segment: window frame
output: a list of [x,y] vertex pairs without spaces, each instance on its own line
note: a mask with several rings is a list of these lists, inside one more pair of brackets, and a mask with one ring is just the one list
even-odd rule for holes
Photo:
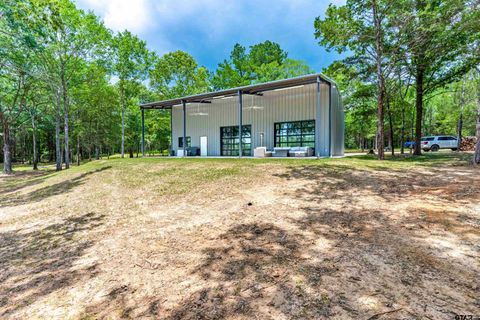
[[[238,126],[235,125],[231,126],[224,126],[220,127],[220,156],[239,156],[239,141]],[[247,124],[242,126],[242,156],[252,156],[252,124]],[[236,136],[232,131],[231,134],[226,137],[224,135],[224,130],[232,130],[237,132]],[[246,134],[248,128],[248,137]],[[249,142],[245,141],[249,139]]]
[[[274,123],[274,147],[310,147],[314,149],[315,147],[316,134],[315,133],[315,119],[310,119],[308,120],[289,121],[277,122]],[[297,133],[290,133],[289,130],[301,130]],[[282,128],[282,125],[286,125],[294,128]],[[305,127],[310,129],[312,131],[304,132]],[[307,139],[304,137],[310,137],[314,139]],[[286,141],[282,141],[284,137]],[[282,131],[287,131],[283,134]],[[300,124],[300,127],[297,126]]]
[[[191,147],[191,137],[189,136],[187,136],[185,137],[186,141],[186,148]],[[181,137],[178,137],[178,148],[183,148],[183,136],[179,136]]]

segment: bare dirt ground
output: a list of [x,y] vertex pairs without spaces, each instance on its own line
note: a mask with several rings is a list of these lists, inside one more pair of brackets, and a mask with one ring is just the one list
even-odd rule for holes
[[480,315],[480,170],[459,162],[429,165],[350,159],[333,159],[326,161],[274,161],[193,159],[135,159],[96,161],[61,173],[21,171],[14,176],[0,176],[0,319],[109,319],[132,318],[159,319],[454,319],[457,314]]

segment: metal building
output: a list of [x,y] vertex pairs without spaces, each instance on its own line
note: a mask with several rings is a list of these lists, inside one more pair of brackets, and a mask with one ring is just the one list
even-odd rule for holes
[[[266,147],[270,149],[277,147],[294,147],[309,146],[314,148],[315,157],[344,156],[344,113],[341,98],[336,84],[321,73],[294,78],[247,86],[144,104],[140,106],[142,113],[142,153],[144,153],[144,111],[148,109],[171,109],[172,155],[185,155],[187,148],[198,147],[200,156],[251,156],[255,147]],[[241,140],[238,133],[242,132]]]

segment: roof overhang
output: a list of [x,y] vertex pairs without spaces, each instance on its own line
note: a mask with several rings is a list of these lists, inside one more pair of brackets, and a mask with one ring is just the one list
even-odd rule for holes
[[180,105],[183,103],[211,103],[212,100],[218,98],[231,96],[235,96],[240,92],[243,94],[247,94],[262,95],[262,92],[298,86],[316,83],[318,81],[330,84],[336,84],[332,80],[322,74],[318,73],[288,79],[269,82],[222,90],[214,92],[205,93],[183,97],[172,99],[142,104],[140,106],[141,109],[170,109],[176,105]]

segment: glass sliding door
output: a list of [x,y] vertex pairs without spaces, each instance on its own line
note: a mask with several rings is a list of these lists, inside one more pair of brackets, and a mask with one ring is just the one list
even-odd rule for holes
[[[220,128],[221,136],[221,156],[239,156],[239,126],[229,126]],[[251,156],[251,125],[243,125],[242,128],[242,156]]]

